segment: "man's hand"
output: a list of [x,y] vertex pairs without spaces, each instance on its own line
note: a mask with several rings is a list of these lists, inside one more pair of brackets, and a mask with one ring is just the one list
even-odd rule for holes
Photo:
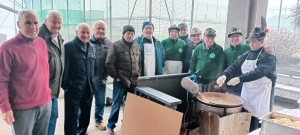
[[227,76],[224,75],[220,76],[217,80],[217,84],[220,86],[222,86],[226,79],[226,77]]
[[7,112],[2,114],[3,119],[7,124],[12,125],[13,122],[15,121],[12,110],[11,110]]
[[270,53],[273,52],[274,52],[275,48],[272,46],[265,46],[264,49],[265,51]]
[[227,83],[227,85],[232,86],[234,86],[238,84],[239,82],[240,84],[240,80],[239,77],[236,77],[232,79]]
[[118,78],[115,80],[119,82],[121,80]]

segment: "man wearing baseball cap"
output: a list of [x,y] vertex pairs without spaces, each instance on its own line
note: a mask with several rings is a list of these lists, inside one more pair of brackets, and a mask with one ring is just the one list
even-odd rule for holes
[[174,24],[168,28],[169,33],[169,37],[166,39],[162,40],[162,42],[165,52],[165,61],[164,74],[174,74],[181,73],[182,71],[182,56],[183,48],[185,44],[184,41],[178,38],[178,34],[180,30],[181,29]]
[[114,135],[114,129],[118,120],[120,106],[122,102],[124,96],[129,92],[133,93],[134,89],[137,85],[137,81],[140,74],[140,49],[139,45],[135,42],[133,40],[135,33],[135,28],[130,25],[125,25],[123,28],[123,35],[121,39],[111,44],[109,48],[106,60],[106,67],[109,75],[114,79],[113,84],[113,102],[107,126],[109,135]]
[[184,41],[186,45],[192,42],[191,38],[189,38],[188,29],[188,27],[186,23],[184,21],[182,24],[181,22],[178,26],[180,29],[179,34],[179,38],[183,40],[184,40]]
[[190,63],[190,74],[195,74],[198,78],[198,83],[202,84],[202,92],[215,92],[218,90],[215,90],[214,86],[217,79],[221,74],[224,69],[224,55],[223,48],[215,42],[216,32],[215,30],[211,28],[207,28],[204,33],[204,43],[202,43],[196,47],[192,55],[192,57]]
[[188,73],[190,65],[190,60],[193,52],[196,46],[202,43],[203,43],[202,36],[202,32],[197,28],[193,28],[190,34],[190,35],[192,42],[189,43],[184,46],[183,51],[183,66],[182,73]]
[[147,76],[162,75],[165,59],[165,54],[164,49],[162,44],[158,39],[153,36],[154,30],[154,26],[152,22],[146,21],[144,21],[142,27],[142,35],[134,39],[134,41],[138,43],[140,47],[141,57],[141,76]]

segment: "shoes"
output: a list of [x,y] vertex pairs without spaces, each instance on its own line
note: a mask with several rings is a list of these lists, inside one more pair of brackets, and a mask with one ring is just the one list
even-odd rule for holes
[[106,105],[104,106],[108,107],[106,106],[111,106],[113,102],[113,99],[109,97],[106,97]]
[[98,123],[95,123],[95,126],[99,128],[98,129],[102,130],[106,130],[107,129],[105,124],[102,122]]
[[109,135],[114,135],[114,130],[113,129],[109,129],[107,130],[108,134]]

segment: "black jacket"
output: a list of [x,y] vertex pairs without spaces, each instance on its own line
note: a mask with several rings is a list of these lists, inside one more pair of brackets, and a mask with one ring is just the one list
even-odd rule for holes
[[275,82],[277,77],[276,72],[276,57],[270,53],[266,52],[265,52],[263,47],[261,47],[261,48],[255,51],[253,51],[251,50],[246,52],[230,66],[222,73],[227,77],[231,77],[231,74],[232,76],[234,72],[241,72],[241,67],[246,58],[248,59],[246,60],[255,60],[257,57],[260,51],[262,50],[262,51],[259,57],[258,56],[257,66],[254,70],[247,73],[243,74],[239,76],[240,80],[240,82],[248,82],[256,80],[261,78],[265,76],[270,79],[271,79],[274,84]]
[[[196,46],[195,47],[191,41],[190,43],[186,44],[183,48],[182,56],[183,62],[183,63],[182,73],[188,73],[189,71],[190,65],[190,61],[192,56],[193,50],[194,50]],[[203,40],[202,40],[196,45],[203,43]]]
[[96,51],[94,47],[94,46],[87,42],[87,46],[86,53],[83,44],[77,36],[74,39],[70,41],[65,44],[65,68],[63,76],[62,87],[65,90],[78,90],[80,91],[84,89],[85,85],[89,85],[91,90],[92,95],[99,81],[97,76],[96,78],[97,69],[95,64],[96,60],[96,54],[95,56]]
[[97,40],[94,36],[93,34],[90,39],[90,44],[94,46],[96,50],[96,60],[97,72],[97,77],[98,77],[100,82],[98,83],[102,84],[106,83],[108,75],[107,68],[106,70],[105,64],[108,50],[110,45],[111,45],[111,41],[110,40],[106,38],[101,42]]
[[47,45],[48,51],[48,59],[50,74],[49,83],[51,91],[52,98],[58,98],[60,91],[61,84],[64,67],[64,58],[65,52],[63,43],[64,41],[62,38],[61,34],[58,34],[57,39],[58,37],[58,43],[53,39],[50,32],[47,28],[45,24],[43,24],[40,28],[40,30],[38,36],[44,39]]
[[141,62],[140,49],[139,45],[135,42],[129,43],[123,39],[122,39],[112,43],[112,44],[109,48],[106,61],[106,67],[110,76],[115,79],[119,78],[122,83],[123,83],[125,87],[129,87],[133,86],[133,87],[137,86],[138,77],[140,76],[141,66]]

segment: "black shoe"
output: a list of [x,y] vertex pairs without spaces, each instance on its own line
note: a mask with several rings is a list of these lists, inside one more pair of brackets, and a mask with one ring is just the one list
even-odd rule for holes
[[109,97],[106,97],[106,107],[109,106],[111,106],[113,102],[113,99]]

